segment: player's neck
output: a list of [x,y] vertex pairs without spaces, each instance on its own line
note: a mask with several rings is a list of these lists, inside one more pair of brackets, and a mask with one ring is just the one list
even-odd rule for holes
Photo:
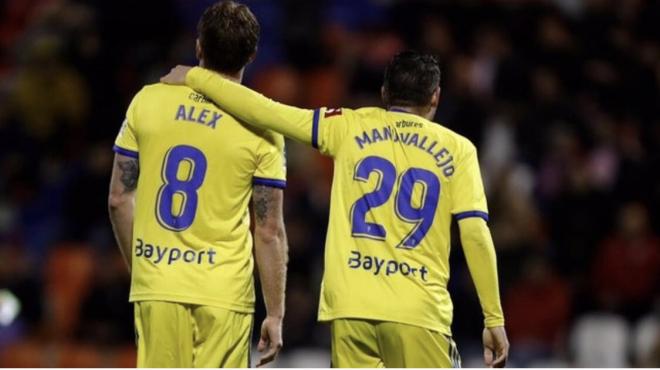
[[430,111],[429,107],[419,107],[403,106],[396,105],[388,107],[388,111],[403,112],[413,114],[423,117],[428,119],[428,114],[429,116]]
[[[219,74],[225,78],[237,83],[241,84],[242,82],[243,75],[244,71],[244,67],[242,69],[235,73],[234,74],[222,72],[217,70],[212,69],[214,72]],[[199,66],[203,68],[207,68],[204,63],[202,59],[199,64]]]
[[227,79],[240,84],[242,83],[243,73],[243,69],[240,69],[242,70],[235,74],[229,74],[221,72],[216,72],[218,73]]

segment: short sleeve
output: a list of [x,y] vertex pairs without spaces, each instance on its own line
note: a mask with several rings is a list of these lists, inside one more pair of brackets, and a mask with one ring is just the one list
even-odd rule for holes
[[260,144],[257,150],[257,166],[253,178],[253,185],[261,185],[284,189],[286,186],[286,163],[284,137],[281,135],[270,132],[266,136],[265,140]]
[[139,94],[139,92],[133,99],[129,106],[126,115],[120,130],[116,138],[113,149],[117,153],[134,158],[138,158],[138,144],[136,128],[136,110]]
[[324,155],[335,156],[339,148],[348,134],[350,117],[352,117],[353,111],[349,109],[341,108],[321,108],[314,111],[312,130],[312,146],[320,150]]
[[452,206],[451,211],[456,220],[472,217],[480,217],[488,222],[488,214],[487,203],[480,171],[476,149],[473,144],[465,139],[462,151],[462,156],[457,163],[454,174],[451,180],[452,200]]

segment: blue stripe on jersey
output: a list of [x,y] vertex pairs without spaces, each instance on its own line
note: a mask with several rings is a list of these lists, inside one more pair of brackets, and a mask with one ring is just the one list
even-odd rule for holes
[[315,109],[314,112],[312,126],[312,133],[311,142],[312,146],[316,149],[318,149],[318,128],[320,116],[320,109]]
[[463,212],[455,214],[454,217],[457,221],[461,220],[466,218],[477,217],[484,219],[485,221],[489,221],[489,217],[488,213],[480,211],[465,211],[467,212]]
[[272,179],[257,177],[253,177],[253,185],[260,185],[277,188],[281,189],[285,189],[286,187],[286,181],[282,180]]
[[116,145],[113,146],[113,151],[119,154],[129,157],[133,158],[138,159],[139,155],[137,151],[134,151],[123,148]]

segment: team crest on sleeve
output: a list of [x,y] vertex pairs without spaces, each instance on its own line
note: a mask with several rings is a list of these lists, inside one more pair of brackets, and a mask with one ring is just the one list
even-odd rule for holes
[[342,109],[340,108],[329,108],[325,110],[324,118],[327,118],[340,115],[342,114]]

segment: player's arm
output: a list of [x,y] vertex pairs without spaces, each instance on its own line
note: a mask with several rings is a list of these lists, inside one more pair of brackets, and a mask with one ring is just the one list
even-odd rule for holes
[[282,205],[283,201],[283,189],[264,185],[253,185],[253,210],[255,222],[255,254],[267,315],[261,327],[261,336],[257,347],[260,352],[266,351],[261,357],[257,366],[261,366],[274,360],[282,346],[282,323],[285,311],[285,295],[286,273],[288,258],[288,248],[283,219]]
[[173,84],[185,84],[206,96],[231,115],[251,125],[277,132],[293,139],[314,146],[313,132],[319,121],[319,110],[301,109],[276,102],[242,85],[229,80],[214,72],[198,67],[193,68],[182,66],[177,66],[166,76],[161,78],[161,82]]
[[140,93],[138,93],[133,99],[126,113],[126,117],[116,138],[113,148],[115,155],[112,171],[108,201],[109,212],[114,234],[122,255],[130,272],[132,265],[132,240],[135,197],[139,175],[139,156],[136,124],[136,114]]
[[504,318],[500,302],[498,278],[495,250],[489,229],[485,220],[480,217],[467,217],[458,221],[461,241],[471,275],[475,285],[485,319],[485,327],[483,335],[484,347],[484,359],[487,366],[496,367],[504,367],[508,354],[508,342],[504,328]]
[[133,222],[135,197],[139,174],[139,164],[138,159],[117,153],[115,157],[112,171],[108,201],[108,205],[111,222],[116,239],[123,257],[130,271],[131,267]]
[[451,180],[452,192],[452,211],[459,225],[461,242],[470,272],[476,288],[484,317],[484,359],[487,366],[494,367],[504,367],[508,355],[509,345],[504,328],[504,317],[500,301],[497,267],[495,249],[487,222],[488,221],[487,204],[479,167],[476,149],[469,141],[465,140],[461,146],[461,155],[457,163],[454,175]]

